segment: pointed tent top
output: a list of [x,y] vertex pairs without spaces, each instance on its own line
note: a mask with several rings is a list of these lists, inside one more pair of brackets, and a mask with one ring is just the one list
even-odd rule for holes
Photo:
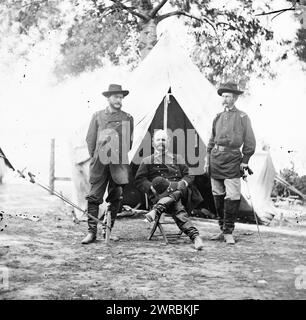
[[191,122],[203,141],[207,143],[213,117],[217,111],[217,106],[220,105],[216,89],[210,83],[193,63],[189,55],[172,33],[165,31],[161,36],[156,45],[146,57],[133,72],[125,87],[131,92],[124,101],[125,110],[133,116],[135,121],[134,141],[130,156],[132,159],[140,145],[144,136],[148,129],[158,107],[167,93],[170,87],[173,95],[176,99],[184,112]]
[[175,32],[168,29],[161,33],[159,38],[158,43],[160,46],[169,47],[179,46],[182,51],[183,47],[178,39],[177,34],[173,33]]

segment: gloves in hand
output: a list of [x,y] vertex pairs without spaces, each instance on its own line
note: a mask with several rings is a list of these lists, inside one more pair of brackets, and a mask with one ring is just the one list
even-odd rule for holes
[[177,189],[180,191],[185,191],[187,188],[187,183],[183,180],[179,181],[178,184]]

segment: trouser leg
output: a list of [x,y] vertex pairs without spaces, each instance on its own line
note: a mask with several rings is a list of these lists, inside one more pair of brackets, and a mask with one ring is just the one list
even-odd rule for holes
[[171,213],[173,218],[180,230],[186,234],[193,242],[198,235],[199,237],[199,232],[197,228],[193,226],[188,216],[188,214],[185,209],[180,200],[178,202],[174,203],[171,209]]
[[235,226],[235,223],[240,204],[240,200],[231,200],[227,199],[225,200],[224,211],[224,220],[223,233],[226,234],[232,234],[234,230]]
[[221,230],[222,231],[223,231],[224,219],[224,207],[225,189],[224,180],[220,179],[215,179],[211,178],[211,183],[213,196],[216,210],[218,219],[219,226]]
[[[98,218],[99,210],[99,205],[103,203],[103,199],[107,184],[109,177],[109,172],[106,170],[104,170],[103,176],[99,179],[95,181],[91,185],[89,193],[86,197],[87,202],[88,201],[87,205],[87,209],[89,214],[96,218]],[[91,232],[96,235],[97,229],[97,222],[91,218],[89,216],[88,218],[88,231]]]
[[[98,203],[88,202],[87,205],[87,212],[92,216],[95,218],[98,218],[99,210],[99,205]],[[90,217],[88,217],[88,232],[93,233],[95,236],[97,233],[97,222],[93,219]]]
[[214,201],[217,215],[218,219],[219,226],[221,231],[223,231],[224,217],[224,199],[225,195],[214,195]]
[[241,183],[240,178],[236,178],[232,179],[225,179],[225,183],[226,193],[224,204],[224,224],[223,228],[225,229],[222,231],[226,234],[232,234],[232,231],[233,233],[235,227],[235,223],[237,216],[240,204],[241,190]]
[[117,184],[110,178],[108,189],[108,196],[106,200],[106,201],[110,203],[108,207],[109,212],[110,210],[111,216],[111,228],[113,228],[117,215],[121,208],[123,196],[123,186]]

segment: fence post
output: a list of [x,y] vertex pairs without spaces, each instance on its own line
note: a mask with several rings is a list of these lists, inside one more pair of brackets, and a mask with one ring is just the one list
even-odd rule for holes
[[55,140],[53,137],[51,140],[51,145],[50,162],[49,179],[49,187],[51,191],[50,190],[50,194],[53,194],[54,190],[55,172]]

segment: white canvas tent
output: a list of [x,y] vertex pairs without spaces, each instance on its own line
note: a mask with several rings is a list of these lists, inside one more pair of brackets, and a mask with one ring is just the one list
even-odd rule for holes
[[[133,73],[128,83],[130,93],[124,101],[126,110],[134,116],[135,121],[134,142],[129,157],[131,162],[140,147],[145,134],[152,128],[152,122],[159,127],[165,127],[165,115],[169,119],[174,117],[177,110],[173,103],[168,104],[168,112],[161,111],[162,116],[158,119],[161,123],[154,121],[159,108],[164,109],[165,105],[163,101],[169,90],[177,103],[196,131],[202,141],[206,146],[210,135],[213,118],[220,108],[220,101],[215,88],[201,73],[184,50],[170,34],[164,33],[150,53]],[[251,158],[250,165],[255,173],[248,178],[248,189],[245,182],[242,183],[242,189],[243,199],[241,203],[241,211],[252,219],[252,206],[262,223],[268,224],[274,216],[273,206],[270,196],[274,181],[275,171],[270,155],[266,152],[261,152],[256,154]],[[204,160],[205,153],[201,156]],[[173,113],[170,108],[174,107]]]
[[133,73],[127,84],[130,91],[124,102],[125,110],[133,115],[135,124],[134,139],[133,145],[129,157],[131,161],[134,157],[143,139],[143,135],[149,128],[157,109],[170,89],[177,102],[184,112],[203,141],[207,141],[210,130],[213,117],[216,112],[216,106],[218,106],[218,97],[215,89],[211,83],[204,77],[193,63],[188,55],[178,43],[175,38],[166,32],[161,37],[156,45]]
[[240,207],[240,210],[248,216],[248,213],[252,214],[253,209],[257,213],[257,217],[259,218],[260,222],[267,225],[273,218],[275,214],[275,210],[271,198],[271,193],[273,186],[276,173],[270,154],[266,150],[261,152],[256,152],[251,158],[249,164],[250,168],[254,171],[254,174],[247,177],[247,184],[244,180],[242,183],[242,195],[243,195]]
[[[170,34],[164,33],[150,53],[133,72],[125,87],[131,92],[124,100],[123,109],[134,117],[134,140],[129,156],[132,167],[147,133],[159,128],[169,128],[173,130],[180,128],[184,130],[191,128],[195,129],[197,138],[194,147],[199,149],[199,145],[203,144],[204,150],[200,155],[202,161],[198,166],[197,175],[201,175],[203,171],[203,162],[205,154],[205,148],[210,135],[213,118],[221,109],[220,101],[215,88],[201,73],[184,50]],[[249,179],[250,198],[246,185],[242,183],[243,200],[241,206],[242,211],[250,217],[253,217],[253,207],[261,221],[267,225],[274,215],[270,194],[272,189],[275,173],[271,158],[267,152],[253,155],[250,165],[255,173]],[[210,191],[210,200],[213,198]],[[170,98],[167,94],[171,91]],[[187,155],[187,150],[183,156]],[[151,151],[147,149],[147,153]]]

